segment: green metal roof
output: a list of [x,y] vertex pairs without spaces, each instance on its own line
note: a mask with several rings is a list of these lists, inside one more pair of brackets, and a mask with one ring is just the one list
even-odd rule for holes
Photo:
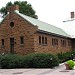
[[[14,12],[29,22],[33,25],[36,26],[38,26],[38,30],[41,30],[49,33],[49,32],[54,34],[61,35],[66,37],[70,37],[70,35],[69,35],[64,31],[60,28],[57,27],[50,24],[48,24],[37,19],[24,15],[18,12],[20,11],[16,10]],[[2,23],[2,22],[4,19],[0,22]],[[8,14],[7,13],[7,15],[8,15]]]
[[38,26],[39,31],[40,30],[49,32],[55,34],[62,35],[63,36],[70,37],[70,35],[69,35],[64,31],[60,28],[57,27],[50,24],[48,24],[44,22],[38,20],[34,18],[24,15],[18,12],[20,11],[16,10],[15,13],[16,13],[23,18],[32,24],[32,25],[37,26]]

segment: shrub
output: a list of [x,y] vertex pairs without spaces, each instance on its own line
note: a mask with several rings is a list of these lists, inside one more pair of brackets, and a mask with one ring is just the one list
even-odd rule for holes
[[1,68],[7,68],[5,69],[9,68],[7,69],[14,68],[51,68],[55,66],[58,66],[59,64],[58,58],[55,56],[51,54],[41,53],[36,53],[34,54],[29,54],[24,56],[12,55],[13,54],[4,55],[1,59]]
[[35,54],[29,54],[25,56],[22,58],[21,65],[22,63],[21,67],[24,68],[32,68],[33,66],[32,67],[33,64],[32,59],[34,55]]
[[[55,56],[51,54],[41,53],[34,53],[36,54],[31,54],[26,56],[25,59],[26,60],[22,63],[25,65],[22,65],[28,68],[51,68],[55,66],[58,66],[59,64],[57,57],[55,57]],[[52,61],[51,59],[52,57]]]
[[0,65],[1,63],[1,68],[8,68],[8,69],[12,68],[16,68],[20,67],[21,63],[20,65],[20,60],[21,60],[20,56],[9,54],[5,55],[1,58],[1,62]]
[[60,63],[73,59],[72,53],[73,55],[74,53],[72,50],[71,52],[59,53],[57,54],[59,55],[57,55]]

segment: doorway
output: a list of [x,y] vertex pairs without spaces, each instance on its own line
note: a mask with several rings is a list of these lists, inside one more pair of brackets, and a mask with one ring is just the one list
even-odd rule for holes
[[10,53],[14,54],[14,38],[10,38]]

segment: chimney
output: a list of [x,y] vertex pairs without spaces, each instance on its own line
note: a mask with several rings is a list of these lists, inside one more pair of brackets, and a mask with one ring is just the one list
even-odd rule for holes
[[72,20],[75,16],[74,17],[74,12],[71,12],[71,18]]
[[7,12],[12,12],[16,10],[19,10],[19,6],[17,5],[11,5],[13,6],[9,6],[7,9]]

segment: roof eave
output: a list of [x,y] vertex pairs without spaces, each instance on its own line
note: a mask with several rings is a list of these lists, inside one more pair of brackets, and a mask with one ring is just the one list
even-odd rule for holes
[[51,35],[63,38],[69,38],[70,39],[72,37],[61,35],[49,32],[42,30],[38,29],[38,31],[36,32],[38,32]]

